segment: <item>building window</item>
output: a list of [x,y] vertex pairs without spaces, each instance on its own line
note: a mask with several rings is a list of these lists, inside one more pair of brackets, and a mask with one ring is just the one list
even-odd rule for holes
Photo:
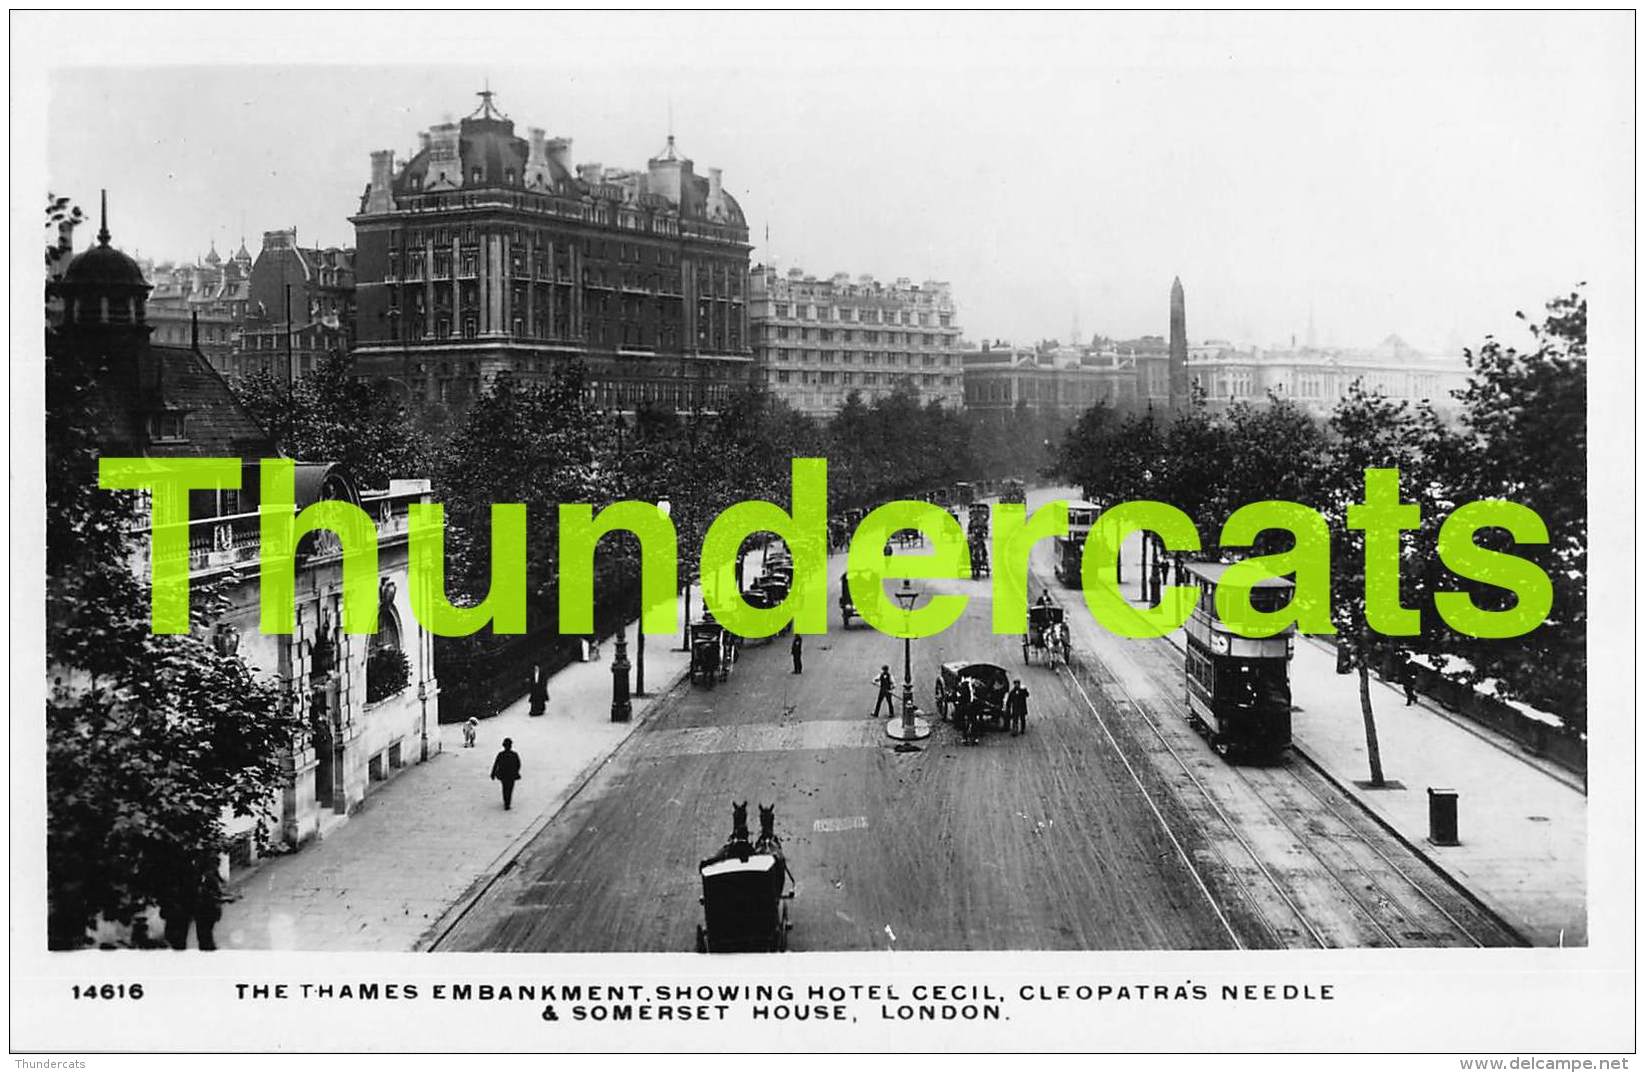
[[186,439],[184,415],[179,413],[160,413],[151,415],[148,419],[148,430],[151,439],[156,442],[181,442]]

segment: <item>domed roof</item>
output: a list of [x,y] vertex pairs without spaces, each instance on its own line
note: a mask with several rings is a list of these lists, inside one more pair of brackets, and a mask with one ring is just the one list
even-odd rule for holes
[[147,288],[148,284],[137,262],[132,258],[109,245],[110,235],[107,225],[106,193],[103,197],[101,226],[97,236],[98,244],[73,258],[64,273],[61,283],[83,286]]

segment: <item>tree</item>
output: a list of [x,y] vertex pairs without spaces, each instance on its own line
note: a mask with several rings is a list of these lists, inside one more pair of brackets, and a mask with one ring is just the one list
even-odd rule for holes
[[82,946],[98,918],[127,923],[147,905],[208,896],[194,885],[223,849],[223,813],[256,818],[259,842],[269,837],[263,813],[287,780],[282,763],[300,730],[273,685],[254,678],[240,659],[219,653],[200,635],[222,608],[221,598],[208,588],[191,599],[194,633],[159,637],[149,631],[150,588],[132,572],[131,524],[136,515],[132,496],[97,488],[95,420],[87,383],[65,358],[47,362],[47,662],[54,682],[46,703],[48,945],[57,950]]
[[442,718],[447,721],[473,714],[489,714],[524,692],[528,678],[514,667],[552,659],[540,646],[558,644],[556,590],[559,504],[564,503],[602,504],[621,495],[615,431],[610,422],[583,401],[583,369],[578,365],[563,370],[546,385],[525,384],[507,374],[500,375],[467,411],[450,437],[434,479],[435,500],[445,507],[445,582],[448,599],[459,605],[476,605],[490,591],[491,506],[500,503],[524,503],[527,509],[528,636],[524,639],[495,635],[488,628],[468,637],[436,639],[436,662],[442,685]]
[[364,487],[384,487],[390,478],[420,476],[431,472],[435,451],[434,443],[408,409],[399,389],[387,381],[368,382],[354,377],[349,357],[330,353],[321,358],[316,368],[291,383],[262,371],[246,376],[233,385],[239,401],[290,457],[303,461],[342,462]]
[[[1385,785],[1370,689],[1370,669],[1393,660],[1403,661],[1410,642],[1386,633],[1370,621],[1366,591],[1368,571],[1365,533],[1349,527],[1350,510],[1364,496],[1369,469],[1399,469],[1402,501],[1425,501],[1421,493],[1434,485],[1434,470],[1423,450],[1426,430],[1438,424],[1431,410],[1390,400],[1355,381],[1330,418],[1331,437],[1321,472],[1319,507],[1332,532],[1331,567],[1332,618],[1338,633],[1339,667],[1345,662],[1357,671],[1372,787]],[[1400,542],[1400,607],[1419,608],[1429,604],[1423,581],[1434,576],[1430,566],[1435,511],[1423,511],[1424,523],[1430,528]]]
[[[1468,355],[1470,382],[1457,396],[1463,407],[1460,435],[1450,455],[1447,475],[1459,501],[1488,498],[1508,499],[1532,508],[1548,527],[1549,545],[1516,547],[1513,553],[1538,563],[1552,580],[1554,601],[1546,621],[1530,635],[1506,640],[1455,638],[1452,649],[1472,666],[1470,680],[1495,679],[1497,694],[1559,712],[1570,731],[1586,731],[1587,521],[1586,298],[1580,287],[1547,303],[1543,322],[1529,325],[1535,348],[1517,349],[1492,338]],[[1480,606],[1504,607],[1507,594],[1500,590],[1468,586]],[[1479,543],[1507,550],[1507,534],[1487,530]]]
[[87,219],[78,205],[73,204],[72,199],[48,193],[47,197],[45,226],[52,232],[53,238],[45,247],[45,263],[49,275],[65,258],[72,249],[72,231]]

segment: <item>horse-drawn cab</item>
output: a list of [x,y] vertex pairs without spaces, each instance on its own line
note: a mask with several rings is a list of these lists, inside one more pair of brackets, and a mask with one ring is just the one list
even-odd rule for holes
[[733,830],[730,838],[716,855],[700,862],[704,920],[696,929],[697,952],[786,951],[790,926],[786,901],[794,897],[794,890],[785,890],[793,876],[788,868],[780,839],[774,834],[775,806],[759,806],[761,834],[751,840],[747,826],[747,801],[733,804]]
[[1055,666],[1059,661],[1066,664],[1071,661],[1072,652],[1070,639],[1063,608],[1055,604],[1041,603],[1030,608],[1028,614],[1028,630],[1023,640],[1023,656],[1025,664],[1033,662],[1033,656],[1038,656],[1049,666]]
[[690,680],[693,684],[703,684],[711,687],[718,681],[725,681],[730,673],[725,651],[727,633],[719,623],[706,618],[690,626],[691,647]]
[[1011,686],[1009,673],[997,665],[979,662],[953,662],[942,665],[935,687],[935,705],[941,717],[958,725],[965,743],[975,742],[986,724],[1002,729],[1005,724],[1005,702]]

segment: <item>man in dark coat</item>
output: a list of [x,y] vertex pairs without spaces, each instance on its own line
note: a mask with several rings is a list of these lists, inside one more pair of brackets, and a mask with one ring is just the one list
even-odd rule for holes
[[796,633],[793,638],[791,644],[791,652],[793,664],[793,674],[802,674],[802,651],[803,647],[801,634]]
[[890,673],[888,665],[883,665],[880,673],[874,680],[879,689],[875,707],[870,717],[878,717],[882,703],[889,714],[894,716],[896,712],[893,696],[894,683]]
[[506,810],[510,809],[515,781],[519,781],[521,770],[521,761],[519,755],[513,751],[511,738],[505,738],[502,743],[502,748],[495,758],[490,777],[501,783],[503,803]]
[[1026,731],[1027,702],[1029,693],[1019,679],[1015,679],[1013,687],[1007,696],[1006,705],[1007,723],[1012,729],[1013,737]]

